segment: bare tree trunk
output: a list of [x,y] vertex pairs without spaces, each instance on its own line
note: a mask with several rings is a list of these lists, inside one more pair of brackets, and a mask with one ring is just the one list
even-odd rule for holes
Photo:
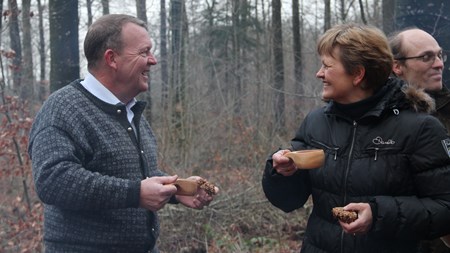
[[86,0],[87,14],[88,19],[88,23],[87,26],[90,27],[93,21],[92,10],[92,6],[93,0]]
[[136,0],[136,5],[137,17],[142,20],[147,24],[148,24],[147,16],[146,11],[146,0]]
[[184,25],[185,17],[185,7],[184,0],[171,0],[171,14],[172,36],[171,76],[171,81],[170,81],[172,89],[175,93],[173,97],[172,118],[175,128],[175,134],[174,138],[177,140],[180,147],[181,155],[184,161],[186,151],[185,116],[186,112],[185,89],[186,82],[185,81],[185,65],[184,61],[185,49],[185,23]]
[[[148,122],[152,123],[152,113],[153,107],[151,95],[151,75],[148,80],[148,91],[143,94],[142,95],[147,103],[147,106],[145,112],[145,116]],[[138,18],[142,20],[147,24],[148,24],[148,20],[146,10],[146,1],[144,0],[136,0],[136,4],[137,18]]]
[[48,84],[46,80],[46,58],[45,45],[44,28],[43,24],[44,6],[41,4],[41,0],[37,0],[38,5],[39,21],[39,44],[40,66],[40,74],[38,92],[38,100],[41,102],[45,100],[47,96],[48,90]]
[[28,57],[24,57],[23,62],[23,74],[21,94],[20,94],[22,98],[29,100],[33,98],[35,85],[33,73],[33,60],[31,32],[31,25],[30,18],[31,14],[30,9],[30,0],[22,0],[22,14],[23,36],[23,53]]
[[[232,64],[229,64],[224,67],[226,68],[224,82],[227,85],[222,85],[221,88],[227,103],[231,100],[230,99],[231,88],[229,84],[231,83],[232,79],[230,76],[232,76],[231,71],[232,70],[232,66],[227,66]],[[229,59],[233,56],[230,56],[229,48],[228,43],[229,45],[230,36],[226,36],[226,41],[224,51],[224,55],[225,59]],[[230,15],[226,15],[225,20],[224,19],[225,26],[231,26],[232,22],[232,20],[230,23]],[[225,13],[228,13],[230,9],[230,4],[229,4],[231,0],[227,0],[226,2]]]
[[169,83],[168,64],[167,37],[167,19],[166,4],[165,0],[160,0],[160,53],[160,57],[159,61],[161,65],[161,73],[162,91],[161,102],[164,112],[167,112],[168,108],[168,85]]
[[[3,13],[3,2],[5,1],[1,0],[0,1],[0,13]],[[0,28],[2,27],[3,19],[4,18],[0,18]],[[0,43],[2,40],[2,33],[0,33]],[[1,84],[1,80],[0,82]]]
[[[305,90],[303,85],[302,66],[302,50],[301,25],[299,5],[299,0],[292,0],[292,16],[293,42],[294,67],[295,84],[295,88],[296,94],[299,94],[298,100],[294,104],[294,110],[297,112],[301,112],[303,107],[304,100],[303,95],[305,94]],[[303,116],[299,113],[296,113],[297,117],[296,119],[300,121]]]
[[325,0],[324,3],[325,4],[324,9],[324,32],[331,28],[331,1],[329,0]]
[[284,85],[284,76],[283,53],[282,26],[281,13],[281,0],[272,0],[272,32],[274,63],[274,83],[273,85],[275,89],[274,100],[275,126],[274,132],[278,132],[282,135],[286,134],[285,133],[285,108]]
[[367,21],[365,15],[364,8],[362,0],[359,0],[359,4],[360,8],[361,19],[363,23],[363,24],[367,24]]
[[297,93],[301,94],[305,93],[302,85],[302,54],[301,39],[300,28],[301,30],[300,21],[299,4],[299,0],[292,0],[292,19],[293,41],[294,66],[295,81],[296,89]]
[[[256,91],[255,104],[254,102],[255,108],[255,120],[256,126],[259,126],[262,117],[261,116],[262,112],[261,107],[261,102],[262,92],[261,85],[262,87],[261,77],[257,77],[255,84],[256,84]],[[262,66],[261,65],[261,58],[259,53],[258,52],[255,56],[256,60],[255,59],[256,65],[256,73],[261,73]],[[259,51],[262,47],[258,46],[262,44],[261,37],[259,32],[256,33],[257,50]],[[255,0],[255,20],[259,20],[258,0]],[[256,142],[259,138],[259,134],[255,132],[254,138]],[[261,25],[263,26],[266,24],[264,23]],[[264,0],[262,0],[263,3]]]
[[242,10],[241,0],[232,0],[232,28],[233,34],[232,47],[233,63],[232,68],[234,88],[232,93],[231,100],[234,106],[234,111],[237,115],[240,111],[241,106],[240,97],[242,93],[241,72],[241,64],[240,53],[241,49],[240,40],[240,31],[241,27],[240,22],[240,14]]
[[382,18],[383,24],[383,31],[387,34],[394,32],[395,28],[395,10],[396,0],[383,0],[382,2],[382,6],[383,20]]
[[208,76],[210,80],[208,88],[208,94],[212,93],[216,88],[217,86],[215,66],[216,62],[215,61],[215,51],[214,47],[215,39],[214,41],[215,33],[214,28],[215,16],[216,4],[217,4],[216,0],[212,0],[210,4],[209,0],[205,1],[206,5],[205,15],[204,15],[207,21],[206,22],[208,25],[208,36],[207,47],[209,59],[207,63],[208,67]]
[[103,15],[106,15],[110,13],[109,8],[109,0],[101,0],[102,5]]
[[49,0],[50,42],[51,55],[50,86],[50,90],[53,92],[66,85],[75,79],[79,78],[80,69],[79,62],[79,51],[78,28],[78,0],[72,0],[62,1],[56,0]]
[[13,89],[19,94],[21,94],[22,86],[21,88],[22,70],[22,53],[18,19],[19,12],[16,0],[8,0],[8,4],[10,12],[9,21],[10,46],[15,53],[15,57],[13,58],[11,67],[13,79]]
[[340,0],[340,16],[341,22],[345,22],[346,18],[345,4],[345,0]]

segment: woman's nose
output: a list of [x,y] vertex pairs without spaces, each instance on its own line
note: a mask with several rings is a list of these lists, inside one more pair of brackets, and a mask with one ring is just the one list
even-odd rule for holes
[[322,78],[323,76],[323,72],[321,67],[316,74],[316,78]]

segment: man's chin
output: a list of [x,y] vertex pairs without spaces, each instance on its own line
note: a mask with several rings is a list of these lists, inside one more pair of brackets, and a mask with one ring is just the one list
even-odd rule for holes
[[429,91],[438,91],[442,89],[442,81],[430,81],[426,86],[426,90]]
[[147,82],[142,82],[140,86],[141,93],[142,92],[143,92],[147,91],[149,87],[148,84],[148,79]]

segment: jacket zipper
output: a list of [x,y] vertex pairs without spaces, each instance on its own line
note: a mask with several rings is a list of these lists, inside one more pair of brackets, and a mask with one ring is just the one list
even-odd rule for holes
[[[356,121],[353,121],[353,126],[352,139],[351,146],[349,152],[347,165],[345,174],[344,183],[344,205],[347,201],[347,179],[349,171],[352,155],[354,147],[355,139],[356,135],[357,123]],[[341,236],[341,253],[344,253],[344,232],[342,229]]]
[[319,144],[318,145],[323,147],[329,150],[333,150],[334,158],[333,158],[336,162],[337,158],[337,154],[339,149],[339,147],[331,147],[321,142],[314,140],[310,141],[313,143]]

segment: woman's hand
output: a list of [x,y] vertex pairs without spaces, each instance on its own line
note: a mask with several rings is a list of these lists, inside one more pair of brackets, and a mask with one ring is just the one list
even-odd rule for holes
[[284,176],[290,176],[294,174],[297,170],[292,160],[283,155],[287,153],[292,151],[289,150],[278,150],[272,157],[273,163],[273,167],[277,172],[278,173]]
[[352,234],[355,236],[365,234],[369,231],[372,225],[373,219],[371,207],[368,203],[350,203],[344,207],[344,210],[348,211],[352,210],[358,212],[358,217],[355,221],[348,224],[339,220],[341,226],[346,233]]

